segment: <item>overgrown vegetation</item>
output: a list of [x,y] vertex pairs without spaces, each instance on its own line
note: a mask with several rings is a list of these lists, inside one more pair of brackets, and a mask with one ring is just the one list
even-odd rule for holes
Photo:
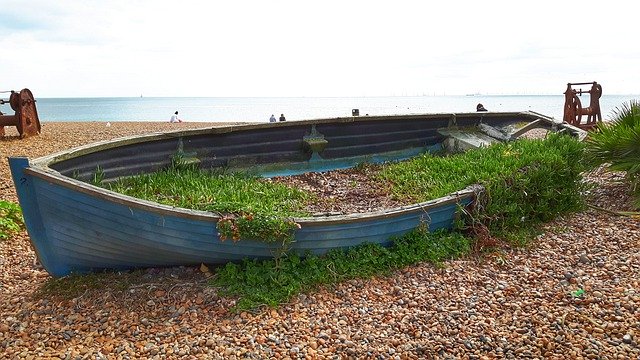
[[437,265],[446,260],[459,257],[469,252],[471,240],[457,232],[449,233],[444,231],[430,232],[423,226],[399,238],[394,239],[391,247],[387,248],[374,244],[365,244],[346,250],[334,250],[323,256],[308,255],[302,258],[295,254],[290,254],[278,260],[246,260],[240,264],[229,263],[218,271],[212,284],[222,287],[224,294],[239,297],[235,310],[251,310],[263,305],[272,306],[285,302],[298,293],[311,290],[321,285],[328,285],[355,278],[366,278],[371,276],[388,274],[392,271],[413,264],[426,261]]
[[634,206],[640,210],[640,101],[632,100],[613,110],[612,121],[599,124],[597,130],[591,133],[587,139],[587,158],[594,165],[608,164],[611,170],[626,172],[634,194]]
[[8,201],[0,200],[0,240],[4,240],[9,238],[15,233],[19,231],[24,225],[21,210],[18,205]]
[[559,214],[580,209],[583,205],[580,173],[584,170],[584,144],[566,136],[552,135],[544,140],[523,140],[445,157],[439,157],[428,154],[407,161],[386,165],[379,175],[381,180],[390,182],[397,197],[417,202],[439,197],[476,183],[483,184],[487,192],[474,210],[468,213],[466,227],[475,238],[470,238],[457,231],[428,233],[425,227],[421,227],[395,240],[390,248],[369,244],[365,244],[346,251],[336,250],[322,257],[310,256],[301,258],[293,253],[278,260],[262,261],[248,260],[240,264],[228,264],[218,272],[214,284],[223,288],[226,294],[238,297],[237,310],[251,309],[261,305],[273,306],[286,301],[296,294],[323,284],[331,284],[349,279],[385,274],[408,265],[424,261],[437,264],[444,260],[461,256],[469,252],[471,248],[480,249],[477,243],[484,240],[479,237],[495,235],[505,238],[513,244],[522,245],[533,236],[539,223],[547,221]]
[[496,144],[490,147],[473,150],[450,156],[437,156],[426,154],[408,161],[388,165],[380,174],[383,180],[392,182],[394,194],[401,199],[410,199],[414,201],[424,201],[443,196],[473,184],[482,184],[487,192],[469,218],[470,224],[486,226],[492,233],[506,237],[526,231],[536,224],[549,220],[561,213],[578,210],[583,206],[581,181],[581,173],[585,168],[583,159],[584,145],[573,138],[551,133],[547,139],[525,139],[515,142]]
[[[346,250],[334,250],[323,256],[293,254],[284,252],[277,258],[265,261],[247,260],[239,264],[230,263],[218,270],[213,281],[225,294],[239,298],[235,310],[253,309],[262,305],[275,306],[304,291],[350,279],[382,275],[403,267],[420,262],[440,263],[445,260],[462,256],[477,246],[482,237],[501,236],[520,246],[530,238],[538,223],[548,221],[558,214],[582,208],[580,173],[585,169],[583,144],[569,137],[552,134],[546,140],[522,140],[448,156],[423,155],[407,161],[385,164],[377,174],[377,180],[389,183],[394,195],[406,203],[431,200],[462,189],[473,184],[483,184],[485,193],[459,226],[458,231],[429,233],[424,225],[393,241],[390,247],[365,244]],[[174,206],[221,213],[222,219],[218,224],[222,239],[251,238],[270,242],[281,241],[285,244],[290,241],[296,224],[287,219],[307,215],[304,209],[306,202],[315,200],[310,194],[246,174],[204,171],[179,161],[174,161],[173,165],[160,172],[121,180],[104,186],[121,193]],[[98,173],[94,180],[101,180]]]
[[[444,196],[473,184],[483,184],[487,195],[474,213],[469,214],[472,225],[486,227],[498,236],[522,238],[521,232],[527,233],[531,225],[551,219],[560,213],[579,209],[582,205],[580,182],[580,174],[584,169],[583,144],[567,136],[552,134],[545,140],[521,140],[448,156],[425,154],[406,161],[384,164],[378,174],[378,181],[387,182],[397,198],[406,203],[421,202]],[[291,241],[296,224],[290,219],[308,215],[304,210],[306,202],[315,200],[311,194],[276,183],[272,183],[247,174],[204,171],[176,160],[169,168],[159,172],[126,179],[105,185],[112,190],[136,197],[174,206],[216,212],[222,216],[218,226],[222,239],[254,239],[270,242],[281,242],[285,247]]]
[[293,230],[297,225],[290,218],[308,215],[304,210],[304,201],[310,197],[308,193],[279,184],[260,181],[257,177],[242,173],[209,172],[198,169],[195,165],[186,165],[175,162],[170,167],[159,172],[122,179],[104,186],[114,191],[139,198],[179,207],[220,213],[222,217],[218,224],[221,239],[239,240],[241,236],[247,239],[255,239],[267,242],[281,242],[285,244],[291,240]]

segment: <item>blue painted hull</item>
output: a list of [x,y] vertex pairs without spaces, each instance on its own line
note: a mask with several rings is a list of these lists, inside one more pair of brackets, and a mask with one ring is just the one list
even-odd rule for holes
[[[220,241],[217,231],[218,215],[211,213],[171,207],[118,194],[82,182],[99,165],[104,171],[108,180],[165,166],[176,151],[192,156],[211,167],[222,158],[226,167],[233,163],[233,150],[242,153],[240,157],[263,169],[265,173],[296,173],[295,169],[318,170],[321,166],[346,167],[364,159],[380,158],[387,161],[391,155],[401,158],[437,147],[439,139],[423,119],[389,117],[388,122],[380,122],[337,121],[344,127],[336,126],[334,121],[293,122],[284,126],[280,124],[188,131],[171,134],[157,134],[91,145],[31,161],[25,158],[10,158],[10,167],[30,237],[40,261],[47,271],[54,276],[64,276],[73,272],[87,272],[102,269],[116,269],[201,264],[218,264],[250,258],[272,258],[279,250],[280,246],[250,239]],[[295,219],[302,226],[296,231],[291,250],[301,254],[308,252],[321,255],[332,249],[350,247],[367,242],[387,245],[392,237],[404,234],[424,222],[432,230],[451,227],[459,206],[465,206],[473,200],[474,192],[469,188],[449,196],[429,202],[373,213],[329,216]],[[318,153],[311,153],[300,144],[302,137],[311,132],[321,127],[331,146]],[[400,129],[422,129],[410,140],[388,141],[382,135],[362,140],[362,128],[374,135],[395,130],[389,123]],[[433,126],[440,127],[449,120],[450,114],[434,118]],[[272,163],[265,161],[259,154],[266,149],[270,151]],[[526,121],[526,118],[513,116],[509,121]],[[241,148],[236,140],[243,137],[245,142]],[[382,127],[382,132],[375,130],[376,122]],[[414,121],[422,121],[418,127]]]

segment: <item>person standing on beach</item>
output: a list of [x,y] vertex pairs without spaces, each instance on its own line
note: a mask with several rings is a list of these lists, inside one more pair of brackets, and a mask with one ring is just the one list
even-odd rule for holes
[[279,121],[281,121],[281,122],[286,120],[283,114],[281,114],[280,118],[279,116]]
[[180,122],[181,124],[182,120],[178,118],[178,111],[176,111],[171,117],[170,122],[173,123]]
[[274,114],[272,114],[269,120],[271,122],[276,122],[276,118],[275,118]]

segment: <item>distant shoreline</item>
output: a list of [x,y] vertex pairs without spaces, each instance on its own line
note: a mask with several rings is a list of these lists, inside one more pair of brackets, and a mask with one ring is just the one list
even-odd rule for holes
[[[351,116],[353,109],[358,109],[361,115],[405,115],[410,114],[475,112],[477,103],[481,103],[490,111],[504,112],[513,111],[533,111],[562,120],[564,101],[564,96],[560,93],[556,95],[518,95],[430,96],[346,97],[273,97],[251,98],[223,97],[214,98],[206,97],[181,97],[82,98],[41,98],[35,93],[37,111],[42,122],[117,122],[136,121],[148,123],[168,121],[175,111],[179,111],[180,117],[190,122],[209,122],[220,123],[241,122],[256,123],[267,122],[272,114],[278,117],[281,113],[289,120],[300,120]],[[611,110],[635,97],[631,95],[616,96],[604,94],[600,100],[603,115],[606,119]],[[583,104],[588,104],[589,96],[585,95],[581,97]],[[2,105],[0,111],[7,112],[11,110],[8,106]]]

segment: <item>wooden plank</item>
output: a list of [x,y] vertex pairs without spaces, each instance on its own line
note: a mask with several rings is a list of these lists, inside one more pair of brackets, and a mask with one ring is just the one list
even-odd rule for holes
[[448,151],[457,152],[464,151],[477,148],[490,146],[491,144],[499,142],[499,140],[477,131],[466,129],[468,130],[460,129],[440,129],[439,133],[447,137],[444,142],[444,146]]

